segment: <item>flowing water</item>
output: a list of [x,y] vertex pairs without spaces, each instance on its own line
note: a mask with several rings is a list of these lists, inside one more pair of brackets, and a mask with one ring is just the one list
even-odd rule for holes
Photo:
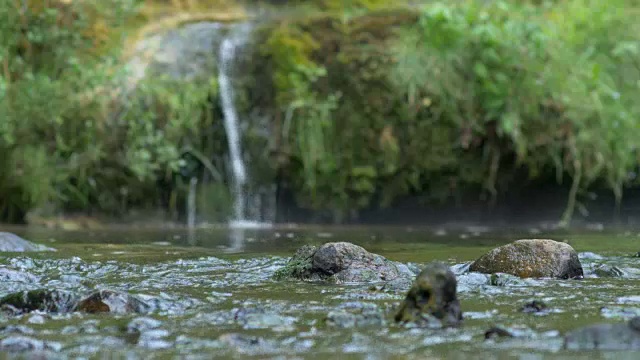
[[[320,244],[331,241],[350,241],[391,259],[415,266],[434,260],[442,260],[453,266],[473,260],[491,248],[519,238],[532,237],[528,231],[472,228],[457,231],[401,227],[284,227],[269,229],[253,229],[141,230],[109,230],[70,232],[18,228],[9,230],[33,241],[59,249],[53,253],[0,253],[0,268],[30,273],[23,279],[3,280],[0,284],[0,296],[22,290],[46,288],[70,290],[85,293],[98,289],[111,289],[136,295],[154,306],[149,314],[114,315],[32,313],[16,317],[0,316],[0,339],[19,337],[43,342],[44,351],[11,354],[51,358],[335,358],[376,359],[380,358],[451,359],[635,358],[632,352],[575,352],[563,350],[560,335],[579,326],[601,322],[620,322],[640,312],[640,259],[632,257],[640,248],[640,234],[633,232],[584,231],[579,233],[542,233],[535,236],[567,241],[579,252],[586,274],[585,280],[527,280],[493,286],[478,282],[470,275],[458,275],[460,299],[465,318],[463,327],[444,330],[408,329],[392,323],[393,310],[403,297],[402,293],[376,290],[367,285],[331,284],[273,280],[273,275],[296,249],[305,244]],[[332,309],[374,306],[388,314],[387,323],[345,329],[328,326],[323,320]],[[484,340],[484,332],[495,324],[514,327],[527,336],[510,340]],[[542,314],[522,314],[517,309],[531,299],[544,300],[552,310]],[[616,265],[625,273],[615,278],[597,277],[592,270],[600,264]]]

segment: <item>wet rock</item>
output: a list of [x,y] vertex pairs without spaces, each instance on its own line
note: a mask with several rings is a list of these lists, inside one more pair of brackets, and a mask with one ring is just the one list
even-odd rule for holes
[[412,273],[407,266],[402,266],[379,255],[370,253],[361,247],[347,242],[338,242],[334,243],[327,243],[318,248],[313,246],[302,246],[285,267],[276,272],[276,278],[281,279],[289,278],[305,280],[331,280],[339,282],[358,282],[391,281],[404,276],[410,278]]
[[543,301],[539,300],[534,300],[532,301],[527,303],[520,308],[520,311],[526,313],[538,313],[547,311],[548,307],[547,306]]
[[12,233],[4,232],[0,232],[0,252],[19,252],[42,251],[55,251],[55,249],[47,247],[43,245],[35,244],[24,239]]
[[640,350],[640,317],[634,317],[628,323],[606,324],[596,324],[575,330],[567,334],[564,341],[564,348],[571,350]]
[[374,304],[368,303],[355,302],[353,303],[346,303],[339,309],[329,312],[324,320],[326,325],[331,327],[346,328],[376,326],[383,326],[385,323],[385,319],[384,312],[379,307]]
[[626,276],[625,271],[616,266],[613,266],[605,264],[600,264],[595,266],[594,266],[592,271],[595,276],[602,277],[622,277]]
[[444,326],[453,326],[458,324],[462,319],[462,314],[457,296],[457,284],[456,277],[446,264],[438,262],[434,262],[427,265],[416,278],[404,301],[401,304],[395,316],[395,321],[403,323],[411,323],[421,326],[433,327]]
[[583,270],[577,253],[570,245],[552,240],[542,239],[527,239],[514,242],[494,249],[481,257],[470,266],[470,271],[485,273],[505,273],[524,278],[555,278],[566,279],[583,277]]
[[149,311],[150,307],[148,304],[132,295],[108,290],[101,290],[90,295],[79,301],[76,310],[78,311],[90,313],[101,313],[105,312],[121,314],[134,313],[145,313]]
[[71,292],[59,290],[49,290],[39,289],[14,293],[6,296],[0,300],[0,306],[4,311],[9,312],[15,315],[33,311],[56,312],[68,312],[72,310],[76,303],[77,297]]

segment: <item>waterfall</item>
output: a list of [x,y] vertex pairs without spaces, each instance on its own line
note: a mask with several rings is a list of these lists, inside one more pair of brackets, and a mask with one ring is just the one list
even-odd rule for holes
[[261,219],[255,210],[247,211],[247,205],[259,211],[261,204],[261,193],[251,195],[249,188],[249,180],[242,150],[242,139],[240,119],[235,104],[234,92],[232,80],[237,51],[247,42],[250,29],[249,24],[244,24],[236,31],[231,31],[230,35],[224,38],[220,44],[219,53],[218,79],[221,102],[224,119],[224,127],[227,135],[232,175],[231,192],[234,198],[233,217],[230,224],[233,227],[259,227],[268,226],[268,223],[260,223]]

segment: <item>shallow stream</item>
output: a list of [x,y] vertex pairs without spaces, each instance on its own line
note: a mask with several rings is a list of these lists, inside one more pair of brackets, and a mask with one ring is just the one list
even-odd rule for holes
[[[56,253],[0,253],[0,267],[34,275],[20,279],[7,278],[0,281],[0,297],[21,290],[42,289],[62,289],[85,293],[98,289],[110,289],[135,294],[153,306],[150,314],[101,315],[32,313],[16,317],[0,316],[0,338],[26,337],[38,342],[42,348],[35,352],[4,353],[12,357],[41,355],[47,358],[229,358],[464,359],[536,359],[549,358],[586,359],[635,359],[639,355],[629,352],[581,352],[562,350],[561,334],[584,325],[603,322],[620,322],[640,313],[640,258],[633,257],[640,249],[640,233],[633,231],[542,232],[531,230],[495,230],[475,227],[453,230],[414,227],[285,227],[259,230],[204,229],[191,232],[180,230],[102,230],[71,232],[17,228],[6,229],[34,242],[57,248]],[[462,327],[443,330],[412,329],[393,324],[392,315],[403,294],[376,289],[368,285],[339,285],[272,280],[272,276],[301,245],[338,241],[349,241],[388,258],[416,267],[433,260],[442,260],[453,266],[472,261],[490,249],[520,238],[547,238],[566,241],[579,252],[586,276],[584,280],[525,280],[494,286],[475,282],[473,276],[460,275],[458,291],[465,319]],[[342,328],[326,325],[325,318],[332,309],[380,308],[389,315],[385,324]],[[514,339],[485,340],[485,331],[496,325],[511,327],[524,336]],[[544,300],[550,311],[537,314],[522,313],[518,309],[533,299]],[[616,266],[622,274],[614,277],[597,276],[594,270],[603,264]]]

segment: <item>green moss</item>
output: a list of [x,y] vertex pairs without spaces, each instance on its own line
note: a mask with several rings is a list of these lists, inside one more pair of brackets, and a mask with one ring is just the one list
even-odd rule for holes
[[285,266],[274,273],[274,279],[279,280],[295,279],[300,280],[310,279],[313,261],[312,260],[313,256],[318,248],[316,246],[306,245],[299,249]]

